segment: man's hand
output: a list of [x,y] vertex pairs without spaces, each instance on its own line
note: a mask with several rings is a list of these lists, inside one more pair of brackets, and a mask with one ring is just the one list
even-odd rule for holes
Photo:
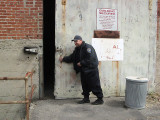
[[80,61],[79,63],[78,61],[77,66],[81,67]]
[[64,57],[60,56],[59,60],[62,64],[63,59],[63,58]]

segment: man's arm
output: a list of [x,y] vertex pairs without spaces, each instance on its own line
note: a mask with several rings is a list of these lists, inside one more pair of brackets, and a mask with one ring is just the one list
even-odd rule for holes
[[59,60],[61,62],[72,63],[73,61],[73,52],[72,54],[68,56],[60,57]]

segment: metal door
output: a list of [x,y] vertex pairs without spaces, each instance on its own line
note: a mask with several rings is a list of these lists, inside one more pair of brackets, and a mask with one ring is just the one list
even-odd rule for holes
[[[71,54],[74,49],[74,45],[71,41],[76,34],[81,35],[84,41],[90,44],[92,43],[92,38],[94,34],[94,30],[96,30],[96,8],[103,8],[118,9],[118,31],[120,31],[120,38],[124,39],[124,61],[110,61],[100,62],[99,67],[100,76],[101,84],[103,90],[104,96],[117,96],[124,95],[125,85],[125,77],[129,75],[133,75],[147,77],[147,76],[155,75],[151,72],[154,66],[147,67],[150,63],[149,59],[152,59],[154,62],[154,52],[149,53],[149,49],[154,47],[155,44],[151,44],[149,40],[150,38],[148,32],[149,34],[149,26],[154,32],[154,27],[152,27],[153,23],[149,25],[149,16],[149,12],[148,8],[149,2],[145,0],[140,1],[138,0],[131,1],[127,0],[56,0],[56,40],[55,45],[56,43],[55,66],[55,87],[54,94],[56,98],[75,98],[82,97],[81,92],[82,92],[80,80],[80,75],[75,73],[73,69],[73,65],[64,63],[61,64],[58,60],[60,55],[64,56]],[[154,13],[152,17],[157,17]],[[154,35],[152,34],[151,36],[156,36],[156,34]]]

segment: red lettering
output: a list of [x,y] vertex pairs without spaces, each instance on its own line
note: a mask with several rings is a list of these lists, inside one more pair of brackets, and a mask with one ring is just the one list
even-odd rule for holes
[[119,45],[114,45],[113,48],[119,49],[118,46]]

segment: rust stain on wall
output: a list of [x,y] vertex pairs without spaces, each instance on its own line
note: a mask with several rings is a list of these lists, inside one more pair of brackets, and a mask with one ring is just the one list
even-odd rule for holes
[[152,10],[152,1],[154,0],[149,0],[149,10]]
[[102,62],[100,60],[99,62],[99,76],[101,76],[101,71],[102,67],[101,69],[102,64],[101,66]]
[[119,88],[119,61],[116,61],[116,64],[117,74],[116,78],[117,82],[116,80],[117,85],[115,86],[117,86],[116,93],[117,96],[120,96],[119,91],[120,93]]
[[157,5],[157,41],[159,41],[159,23],[160,11],[160,0],[158,0]]
[[67,31],[64,29],[66,29],[65,25],[66,17],[66,0],[62,0],[62,28],[63,32]]
[[120,96],[119,82],[119,61],[112,61],[112,73],[115,68],[116,70],[116,74],[115,72],[116,78],[116,91],[115,92],[116,96]]
[[160,89],[159,90],[160,87],[158,87],[157,87],[160,81],[159,74],[159,66],[158,68],[159,64],[159,55],[160,47],[159,34],[160,30],[159,32],[160,24],[159,26],[160,20],[159,21],[160,17],[160,0],[157,0],[157,32],[156,45],[156,76],[154,77],[156,77],[155,81],[156,85],[155,89],[157,93],[158,91],[159,93]]
[[73,73],[70,73],[70,77],[71,79],[70,78],[69,84],[73,83],[76,79],[77,77],[75,72],[71,72]]
[[100,30],[95,30],[94,33],[94,38],[120,38],[120,32],[118,31],[114,31]]
[[62,0],[62,5],[66,5],[66,0]]

